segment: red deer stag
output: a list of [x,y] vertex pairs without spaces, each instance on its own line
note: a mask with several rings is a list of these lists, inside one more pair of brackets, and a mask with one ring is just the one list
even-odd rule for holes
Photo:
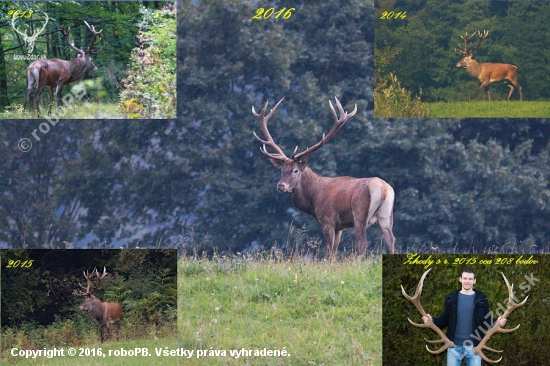
[[[87,290],[84,292],[80,291],[77,295],[81,296],[85,296],[84,302],[79,306],[79,310],[84,310],[88,311],[89,315],[98,322],[101,342],[104,342],[104,328],[107,327],[107,338],[110,339],[112,325],[116,324],[116,338],[119,339],[120,324],[122,320],[123,316],[121,307],[117,303],[102,302],[93,295],[93,293],[107,274],[105,266],[101,277],[96,269],[91,273],[83,273],[87,281],[87,287],[82,286],[79,282],[80,286]],[[98,280],[94,287],[92,284],[92,279],[94,276],[98,278]]]
[[26,103],[34,86],[37,86],[37,90],[34,96],[34,104],[38,116],[40,113],[38,103],[39,98],[46,86],[49,86],[50,100],[49,114],[51,114],[51,104],[53,101],[53,88],[56,87],[56,114],[59,114],[59,109],[61,102],[61,92],[65,84],[82,80],[85,75],[88,71],[97,72],[98,70],[92,60],[91,54],[99,53],[94,47],[101,41],[95,42],[96,37],[101,34],[102,30],[98,32],[84,20],[84,22],[92,34],[92,36],[89,47],[85,50],[77,49],[69,39],[70,26],[65,32],[63,25],[61,31],[68,45],[77,52],[77,57],[68,61],[55,58],[47,60],[38,60],[33,62],[27,69],[27,88],[24,100],[23,109],[25,109]]
[[[523,99],[522,92],[522,88],[519,84],[518,79],[518,69],[515,65],[500,63],[481,63],[473,59],[473,51],[477,49],[483,40],[488,36],[489,32],[484,30],[483,35],[480,31],[475,32],[470,36],[466,35],[461,37],[464,41],[464,46],[459,46],[460,49],[455,49],[455,52],[464,56],[456,65],[456,67],[464,67],[470,76],[478,79],[481,83],[477,89],[476,98],[478,97],[480,90],[486,87],[488,99],[490,101],[489,85],[495,82],[504,82],[511,88],[507,98],[509,101],[515,87],[519,92],[521,102]],[[478,42],[476,46],[470,50],[467,49],[468,41],[478,33]]]
[[[252,106],[252,112],[259,122],[266,140],[260,139],[254,131],[255,138],[264,146],[259,150],[267,156],[274,165],[282,170],[281,178],[277,185],[277,189],[281,192],[289,192],[295,206],[300,210],[314,217],[322,226],[328,260],[334,258],[344,229],[354,227],[358,248],[358,256],[366,254],[367,245],[366,230],[368,225],[378,222],[387,245],[387,253],[394,253],[393,216],[394,190],[389,184],[379,178],[324,177],[316,174],[307,166],[308,156],[333,138],[348,119],[354,116],[357,111],[357,105],[352,113],[346,113],[336,97],[336,102],[340,115],[339,119],[331,102],[329,102],[334,119],[334,124],[327,136],[323,135],[321,141],[297,154],[297,147],[289,159],[274,141],[267,127],[267,122],[284,99],[283,97],[266,117],[265,113],[268,106],[267,102],[260,114],[256,113]],[[266,146],[273,149],[275,153],[268,152]]]

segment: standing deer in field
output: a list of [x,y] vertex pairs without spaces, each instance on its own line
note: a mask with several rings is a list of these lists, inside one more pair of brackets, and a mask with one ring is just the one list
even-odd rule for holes
[[[481,63],[473,59],[473,51],[477,49],[483,40],[488,36],[489,32],[484,30],[483,34],[479,31],[475,32],[470,36],[466,35],[461,37],[464,41],[464,46],[459,46],[460,49],[455,49],[455,52],[464,56],[456,65],[456,67],[464,67],[470,76],[478,79],[481,83],[477,89],[476,98],[477,98],[481,89],[487,87],[487,92],[488,100],[490,101],[489,85],[495,82],[504,82],[511,88],[507,98],[509,101],[515,87],[519,92],[521,101],[523,100],[522,92],[522,88],[519,84],[518,79],[518,69],[515,65],[500,63]],[[478,33],[478,42],[476,46],[470,50],[467,49],[468,41]]]
[[95,48],[101,39],[95,42],[96,37],[101,34],[102,30],[98,32],[84,20],[85,24],[92,34],[92,36],[89,47],[85,50],[77,49],[69,39],[70,27],[65,31],[64,26],[61,27],[61,31],[68,45],[77,52],[77,57],[68,61],[55,58],[47,60],[38,60],[33,62],[27,69],[27,88],[23,106],[24,111],[26,103],[34,86],[37,86],[37,90],[34,96],[34,103],[38,117],[40,113],[38,103],[39,98],[46,86],[49,86],[50,101],[49,114],[51,114],[51,104],[53,101],[53,88],[56,87],[56,114],[59,114],[59,109],[61,102],[61,92],[65,84],[82,80],[85,75],[88,71],[97,72],[98,70],[92,60],[91,54],[99,53]]
[[[252,106],[252,112],[259,122],[266,140],[260,139],[254,131],[255,138],[264,146],[259,150],[267,156],[274,165],[282,170],[281,178],[277,185],[277,189],[281,192],[289,192],[295,206],[300,210],[314,217],[322,226],[328,260],[334,258],[344,229],[353,227],[358,245],[358,256],[364,255],[367,248],[366,230],[368,225],[378,222],[387,245],[387,253],[394,253],[393,216],[394,191],[392,187],[380,178],[324,177],[317,174],[308,167],[308,155],[315,151],[332,139],[348,119],[354,116],[357,111],[357,105],[352,113],[345,112],[338,99],[335,98],[340,115],[339,119],[331,102],[329,102],[334,120],[334,124],[327,136],[323,135],[321,141],[297,154],[297,147],[289,159],[274,141],[267,127],[267,122],[284,99],[283,97],[266,117],[265,113],[268,106],[267,102],[260,114],[256,113]],[[273,149],[275,153],[268,152],[266,146]]]
[[[79,310],[84,310],[88,311],[89,315],[98,322],[101,342],[104,342],[104,328],[107,327],[107,338],[110,339],[113,324],[116,324],[116,338],[119,339],[120,324],[122,320],[123,316],[121,307],[117,303],[102,302],[93,295],[93,293],[107,274],[105,266],[101,277],[96,269],[91,273],[83,273],[87,281],[87,288],[78,283],[82,288],[86,290],[85,292],[80,291],[77,295],[81,296],[85,296],[84,302],[79,306]],[[92,279],[94,276],[98,279],[96,284],[92,286]]]

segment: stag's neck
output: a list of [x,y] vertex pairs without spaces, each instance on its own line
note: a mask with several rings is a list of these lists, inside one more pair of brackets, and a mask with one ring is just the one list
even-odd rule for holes
[[104,305],[99,299],[95,298],[94,297],[94,302],[92,307],[88,310],[90,316],[100,323],[103,323],[104,319],[105,310]]
[[85,58],[81,56],[77,56],[76,58],[69,61],[70,69],[70,77],[68,81],[68,83],[70,83],[82,80],[85,75],[87,71]]
[[472,77],[479,79],[482,69],[482,64],[477,61],[473,59],[471,59],[467,64],[466,69],[467,73]]
[[320,197],[324,196],[325,188],[328,180],[332,179],[332,178],[320,176],[314,172],[307,166],[304,170],[300,184],[295,188],[291,194],[293,204],[300,210],[308,214],[317,219],[318,219],[315,211],[316,203]]

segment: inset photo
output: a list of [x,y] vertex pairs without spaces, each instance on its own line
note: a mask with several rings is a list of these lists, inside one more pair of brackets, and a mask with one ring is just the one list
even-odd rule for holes
[[375,7],[375,117],[494,118],[538,118],[550,116],[550,89],[546,86],[550,77],[547,48],[550,24],[547,20],[550,15],[550,3],[545,1],[471,1],[449,2],[434,0],[402,1],[376,0]]
[[163,351],[177,349],[177,250],[1,250],[1,335],[0,364],[81,365],[118,365],[124,360],[147,360],[150,365],[177,365],[177,358]]
[[111,2],[100,1],[64,2],[13,2],[0,2],[0,115],[0,119],[47,119],[53,124],[62,119],[163,119],[176,118],[176,12],[174,3],[129,1]]
[[419,254],[383,255],[383,365],[483,365],[497,363],[502,366],[546,364],[550,354],[547,347],[549,325],[548,320],[550,257],[545,255],[519,254],[500,254],[464,255],[459,254],[445,255]]

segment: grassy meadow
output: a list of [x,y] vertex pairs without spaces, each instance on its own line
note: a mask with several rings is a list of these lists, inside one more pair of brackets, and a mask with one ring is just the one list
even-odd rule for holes
[[[55,122],[58,119],[123,119],[128,118],[126,115],[116,103],[96,103],[80,102],[74,103],[66,107],[62,104],[59,112],[59,116],[55,116],[55,101],[52,105],[52,114],[48,116],[48,105],[40,105],[40,119],[44,119],[48,118]],[[23,112],[23,106],[19,105],[0,113],[0,119],[38,119],[34,106],[29,106],[28,102],[26,108]]]
[[437,103],[422,103],[428,111],[428,117],[435,118],[546,118],[550,117],[550,103],[543,101],[486,101],[443,102]]
[[[194,356],[182,362],[187,365],[381,365],[382,313],[381,303],[382,273],[381,257],[359,261],[348,259],[331,263],[324,261],[311,261],[301,258],[286,260],[279,258],[256,258],[215,256],[211,259],[199,259],[183,258],[178,263],[178,326],[181,348],[195,352]],[[279,351],[280,356],[254,356],[253,351]],[[240,351],[239,355],[231,354],[231,350]],[[198,350],[205,356],[196,358]]]

